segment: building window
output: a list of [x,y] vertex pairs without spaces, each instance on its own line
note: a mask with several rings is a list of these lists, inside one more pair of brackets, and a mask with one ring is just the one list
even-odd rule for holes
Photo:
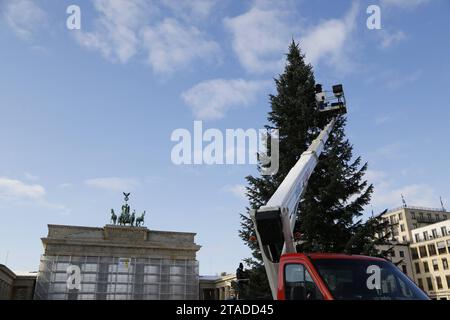
[[160,266],[154,265],[146,265],[144,268],[144,272],[148,274],[159,274]]
[[418,274],[420,274],[420,264],[419,263],[415,263],[415,272]]
[[57,282],[63,282],[67,281],[68,277],[66,273],[59,272],[61,273],[53,273],[53,280]]
[[450,240],[447,240],[447,248],[450,254]]
[[434,290],[432,281],[431,277],[428,277],[426,278],[427,282],[428,290],[431,291],[433,291]]
[[443,289],[441,277],[439,276],[436,277],[437,289]]
[[82,274],[82,281],[83,283],[88,282],[96,282],[97,278],[97,274],[93,273],[85,273],[87,274]]
[[419,257],[417,248],[412,248],[410,249],[411,251],[411,255],[412,259],[418,259]]
[[447,283],[447,287],[450,289],[450,275],[446,276]]
[[401,220],[403,220],[403,216],[402,213],[399,213],[398,215],[398,219]]
[[85,272],[97,272],[97,264],[83,264],[82,267],[82,271]]
[[437,254],[435,245],[433,244],[429,244],[428,247],[428,251],[430,256],[433,256]]
[[433,238],[437,238],[438,237],[437,230],[436,229],[432,229],[432,234]]
[[441,227],[441,230],[442,236],[446,236],[448,233],[447,234],[447,230],[446,226],[442,226],[444,227]]
[[423,236],[425,241],[429,240],[429,235],[427,231],[425,231],[424,233],[423,231]]
[[432,217],[431,213],[427,213],[428,222],[429,221],[433,220],[432,219]]
[[407,242],[406,236],[402,236],[402,240],[403,242]]
[[433,259],[432,264],[433,262],[433,270],[435,271],[439,271],[439,264],[437,259]]
[[396,256],[396,252],[397,251],[393,250],[392,251],[390,254],[391,257],[395,258]]
[[424,261],[423,263],[424,267],[424,272],[427,273],[429,272],[429,269],[428,262]]
[[82,292],[88,292],[86,293],[95,292],[95,284],[84,284],[83,282],[81,289]]
[[67,290],[67,285],[64,281],[63,283],[53,283],[50,290],[54,293],[65,293]]
[[405,227],[402,223],[400,226],[401,231],[404,232],[405,231]]
[[435,271],[439,271],[438,259],[437,261],[437,259],[433,259],[432,262],[433,266],[433,270]]
[[415,234],[415,240],[416,242],[420,242],[420,235],[419,234]]
[[426,246],[420,246],[419,248],[420,256],[421,258],[425,257],[428,257],[427,250],[426,251]]
[[448,264],[448,260],[445,258],[442,259],[443,268],[444,270],[448,270],[449,268]]
[[[422,279],[420,277],[418,280],[418,284],[419,288],[422,288],[420,289],[424,290],[423,283]],[[449,279],[447,280],[450,280],[450,277],[448,277]]]
[[411,217],[412,219],[416,219],[415,212],[411,212]]
[[71,265],[68,263],[57,263],[56,266],[56,271],[61,271],[66,272],[68,267]]
[[407,274],[407,266],[405,265],[400,266],[402,267],[402,272],[405,274]]
[[447,252],[445,244],[445,241],[440,241],[442,242],[437,242],[437,246],[438,252],[440,255],[448,253]]
[[404,251],[400,250],[399,253],[400,257],[405,257]]
[[419,214],[419,218],[422,219],[424,218],[424,215],[421,211]]
[[414,230],[415,229],[418,227],[417,223],[413,223],[412,225]]

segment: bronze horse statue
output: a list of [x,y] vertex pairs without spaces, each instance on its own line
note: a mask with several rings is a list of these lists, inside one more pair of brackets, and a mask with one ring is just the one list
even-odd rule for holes
[[140,217],[136,218],[136,226],[138,227],[142,224],[144,224],[144,219],[146,212],[145,210],[142,215]]
[[117,216],[114,211],[114,209],[111,209],[111,221],[115,226],[117,221]]

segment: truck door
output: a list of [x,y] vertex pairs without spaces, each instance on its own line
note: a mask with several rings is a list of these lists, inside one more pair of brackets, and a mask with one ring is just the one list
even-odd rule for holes
[[286,300],[323,300],[323,296],[319,289],[317,285],[312,278],[310,273],[304,265],[299,263],[290,263],[285,265],[284,272],[284,294]]

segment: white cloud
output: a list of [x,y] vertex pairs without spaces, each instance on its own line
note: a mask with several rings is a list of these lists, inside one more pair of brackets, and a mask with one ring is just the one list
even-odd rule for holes
[[272,2],[270,6],[264,1],[256,1],[252,8],[247,12],[239,16],[224,19],[225,26],[232,35],[232,46],[242,66],[248,71],[254,73],[279,72],[284,64],[284,58],[279,58],[288,50],[287,46],[292,37],[299,38],[301,47],[306,56],[306,61],[315,65],[324,62],[340,70],[346,69],[350,64],[351,60],[349,56],[350,47],[349,43],[351,35],[355,28],[359,7],[359,2],[355,0],[349,10],[343,18],[326,20],[308,28],[301,26],[303,20],[295,15],[295,11],[287,7],[275,7]]
[[[108,60],[125,64],[135,57],[146,56],[145,60],[156,73],[170,73],[177,69],[185,67],[191,62],[197,59],[208,59],[216,61],[220,55],[220,47],[215,41],[207,39],[204,33],[194,26],[183,23],[173,18],[167,18],[158,22],[160,15],[160,7],[154,2],[143,0],[94,0],[94,6],[99,15],[95,22],[93,31],[89,32],[79,31],[75,32],[75,38],[81,46],[98,51]],[[183,5],[190,8],[197,14],[206,13],[206,4],[187,3]]]
[[406,34],[402,31],[401,30],[396,32],[390,33],[384,30],[380,30],[381,40],[381,44],[382,48],[388,48],[392,46],[397,44],[406,39]]
[[36,184],[27,184],[21,181],[4,177],[0,177],[0,197],[10,199],[16,200],[21,199],[33,200],[40,199],[44,197],[46,193],[45,189],[43,186]]
[[84,47],[100,51],[103,56],[112,61],[117,61],[125,63],[138,52],[140,41],[137,34],[141,26],[147,22],[154,12],[154,8],[145,0],[130,0],[126,1],[118,0],[94,0],[94,8],[99,12],[99,16],[96,21],[94,31],[90,32],[79,31],[75,32],[75,39]]
[[405,9],[415,8],[416,7],[423,4],[429,3],[432,0],[382,0],[381,4],[384,6],[399,7]]
[[369,183],[373,183],[375,188],[371,204],[378,210],[391,209],[402,205],[401,195],[403,195],[408,205],[412,206],[435,207],[439,206],[439,197],[435,190],[430,186],[426,184],[412,184],[401,186],[396,186],[390,175],[382,171],[375,171],[367,170],[366,177]]
[[321,60],[324,60],[338,69],[343,69],[349,64],[349,58],[347,57],[348,43],[351,33],[354,31],[358,12],[359,12],[359,2],[354,1],[350,9],[344,18],[340,19],[333,19],[325,21],[310,29],[301,39],[300,43],[306,55],[306,60],[316,66]]
[[206,81],[200,83],[186,91],[182,95],[183,100],[191,107],[194,114],[198,119],[219,119],[224,117],[226,112],[232,108],[245,107],[255,102],[258,93],[270,83],[266,81],[248,81],[241,79],[226,80],[224,79],[215,79]]
[[240,184],[235,184],[237,185],[228,185],[224,187],[223,186],[223,190],[230,193],[236,197],[242,200],[247,200],[246,193],[247,191],[245,186]]
[[220,47],[215,41],[207,40],[203,33],[193,26],[187,26],[180,24],[176,19],[166,18],[164,21],[155,27],[146,26],[142,30],[142,39],[144,48],[148,50],[148,57],[147,61],[157,73],[169,73],[174,71],[174,69],[188,65],[192,60],[199,59],[216,60],[220,55]]
[[22,181],[5,177],[0,177],[0,200],[6,201],[21,205],[27,205],[38,206],[58,211],[62,214],[69,214],[70,210],[65,206],[61,204],[49,202],[46,198],[46,192],[45,188],[41,185],[37,184],[29,184]]
[[8,26],[21,38],[25,40],[31,40],[34,34],[43,26],[47,25],[47,15],[34,1],[28,0],[17,0],[13,1],[7,1],[5,5],[3,14]]
[[162,3],[173,11],[175,15],[185,20],[194,22],[203,19],[207,18],[211,13],[213,9],[217,4],[219,0],[162,0]]
[[232,43],[233,49],[243,67],[248,71],[254,73],[276,72],[280,70],[285,60],[279,56],[284,52],[286,52],[290,37],[293,37],[293,28],[287,22],[290,13],[277,8],[265,8],[258,6],[257,2],[247,13],[231,18],[224,18],[224,24],[232,36]]
[[135,188],[140,184],[136,179],[129,178],[109,177],[103,178],[96,178],[85,180],[85,184],[90,187],[111,191],[115,191],[126,192]]

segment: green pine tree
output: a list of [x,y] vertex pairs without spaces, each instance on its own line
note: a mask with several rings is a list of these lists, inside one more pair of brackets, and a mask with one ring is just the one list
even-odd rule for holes
[[277,175],[256,177],[251,176],[245,177],[248,183],[247,192],[250,204],[246,215],[241,215],[241,224],[242,228],[239,232],[240,236],[252,251],[253,257],[244,260],[251,268],[248,273],[250,279],[247,298],[271,298],[270,289],[265,272],[252,221],[249,217],[249,211],[265,205],[299,158],[302,152],[306,150],[317,132],[317,128],[314,124],[317,118],[315,96],[315,81],[311,65],[305,63],[304,58],[297,44],[293,41],[290,46],[284,73],[275,80],[277,95],[270,95],[271,111],[268,117],[270,125],[266,128],[277,128],[279,132],[279,150],[280,158],[279,169]]
[[345,117],[341,116],[337,119],[335,127],[331,134],[314,172],[311,177],[302,201],[299,206],[300,212],[298,216],[296,229],[301,235],[300,239],[302,244],[297,247],[299,252],[331,252],[374,255],[379,253],[376,246],[385,240],[382,236],[376,239],[376,235],[386,226],[376,218],[363,223],[362,217],[364,208],[370,201],[373,188],[364,178],[368,163],[361,165],[361,157],[353,158],[353,147],[345,136]]
[[[362,222],[363,207],[369,203],[374,188],[363,179],[368,164],[361,165],[361,157],[353,159],[352,146],[345,137],[345,117],[339,117],[319,163],[311,178],[303,200],[299,206],[300,212],[296,229],[301,235],[302,244],[299,249],[303,251],[315,251],[344,252],[379,255],[375,245],[383,243],[384,237],[375,240],[375,235],[385,229],[386,225],[377,219],[371,219],[366,223]],[[248,183],[247,192],[249,203],[246,214],[241,214],[241,229],[238,234],[252,251],[252,257],[244,260],[250,268],[247,273],[250,280],[245,291],[245,295],[240,297],[246,299],[271,298],[271,294],[257,241],[253,224],[249,216],[249,211],[264,206],[300,157],[330,118],[319,113],[316,108],[315,93],[315,82],[312,66],[306,63],[298,45],[292,40],[287,57],[287,62],[283,73],[275,81],[277,94],[270,96],[271,110],[268,116],[269,124],[266,128],[277,128],[279,132],[279,147],[280,161],[278,174],[272,176],[246,177]]]

